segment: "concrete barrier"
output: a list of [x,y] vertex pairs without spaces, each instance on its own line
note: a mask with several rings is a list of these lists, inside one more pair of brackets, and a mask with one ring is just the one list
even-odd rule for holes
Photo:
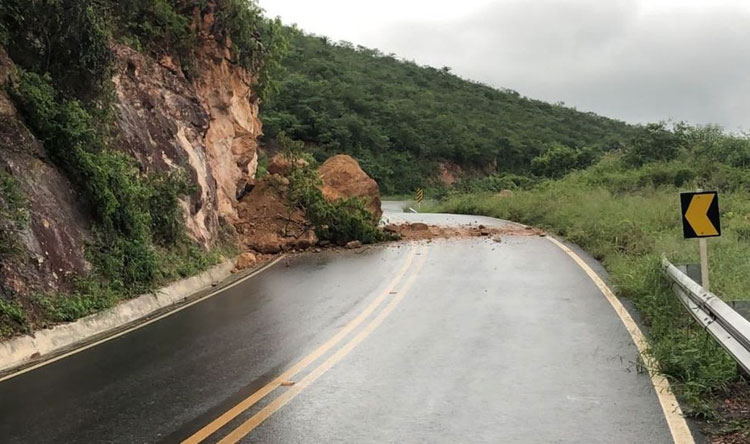
[[36,331],[30,334],[14,338],[0,343],[0,374],[6,373],[10,370],[35,362],[42,361],[47,357],[55,355],[91,341],[95,338],[105,337],[126,325],[147,317],[152,314],[186,300],[192,295],[206,289],[230,276],[236,261],[235,257],[197,275],[177,281],[153,292],[123,302],[103,311],[80,319],[74,322],[58,325],[52,328]]

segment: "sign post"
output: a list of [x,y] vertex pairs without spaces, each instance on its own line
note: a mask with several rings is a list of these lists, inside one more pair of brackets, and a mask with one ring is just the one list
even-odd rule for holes
[[699,241],[700,258],[701,274],[702,286],[709,292],[709,277],[708,254],[708,249],[707,242],[706,238],[700,238]]
[[718,200],[718,193],[714,191],[700,191],[696,192],[686,192],[680,194],[682,214],[683,232],[685,239],[691,239],[695,238],[699,239],[699,243],[701,266],[701,275],[702,285],[708,292],[709,286],[708,249],[707,242],[707,237],[717,237],[721,235],[721,230]]
[[421,203],[424,199],[424,191],[422,188],[418,188],[415,195],[418,207],[418,210],[421,211]]

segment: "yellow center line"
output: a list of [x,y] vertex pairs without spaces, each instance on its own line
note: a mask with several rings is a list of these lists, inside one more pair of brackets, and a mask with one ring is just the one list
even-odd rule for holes
[[415,281],[426,260],[426,247],[421,259],[407,281],[398,293],[370,323],[331,356],[308,374],[298,383],[291,387],[246,421],[218,442],[221,444],[234,444],[249,434],[264,421],[294,398],[303,390],[310,385],[347,355],[376,329],[390,314],[401,301]]
[[680,406],[672,391],[669,381],[657,372],[657,362],[647,353],[648,347],[648,342],[639,327],[619,300],[612,291],[598,275],[582,258],[569,248],[554,238],[548,236],[549,240],[571,257],[590,278],[610,303],[628,331],[638,350],[648,372],[675,444],[694,444],[695,442],[684,417]]
[[356,317],[347,324],[331,338],[297,363],[260,389],[218,417],[210,423],[182,442],[184,444],[197,444],[205,439],[262,399],[277,388],[314,362],[336,345],[345,337],[363,322],[387,297],[407,272],[416,254],[416,248],[412,247],[404,263],[382,293]]

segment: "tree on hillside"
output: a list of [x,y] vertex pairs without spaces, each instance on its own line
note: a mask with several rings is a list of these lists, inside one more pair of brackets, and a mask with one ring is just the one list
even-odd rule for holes
[[345,43],[332,44],[328,39],[309,35],[293,28],[286,28],[290,42],[289,54],[281,61],[286,73],[278,83],[278,92],[263,106],[262,113],[266,141],[271,142],[281,130],[293,139],[303,141],[320,159],[342,152],[356,156],[366,171],[379,182],[384,193],[411,192],[415,187],[427,185],[435,177],[441,161],[459,164],[465,171],[527,174],[532,171],[532,161],[549,146],[589,147],[598,152],[606,151],[631,139],[640,129],[618,121],[564,107],[526,98],[511,90],[501,90],[463,79],[451,73],[449,68],[422,67],[413,62],[398,60],[391,55]]
[[681,131],[670,131],[664,122],[659,123],[651,123],[645,126],[644,131],[639,132],[631,141],[625,156],[625,160],[631,165],[638,166],[651,162],[658,161],[665,161],[675,159],[684,145]]

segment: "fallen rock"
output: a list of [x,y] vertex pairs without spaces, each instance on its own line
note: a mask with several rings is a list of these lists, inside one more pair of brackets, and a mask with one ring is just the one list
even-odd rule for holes
[[308,230],[298,237],[296,241],[296,248],[304,250],[316,245],[318,242],[318,238],[313,230]]
[[[282,153],[278,153],[270,159],[269,164],[267,170],[270,174],[278,174],[282,176],[288,175],[291,171],[293,165],[291,161],[287,156]],[[304,159],[296,159],[295,164],[299,167],[304,167],[310,164]]]
[[364,199],[367,203],[366,207],[375,221],[379,220],[382,214],[380,195],[378,184],[363,171],[356,160],[350,156],[341,154],[328,159],[319,167],[318,172],[323,182],[322,191],[326,199],[330,201],[345,198],[355,197]]
[[271,232],[262,232],[264,233],[259,233],[247,240],[247,245],[254,250],[266,254],[276,254],[282,251],[284,244],[283,239],[275,233]]
[[355,240],[347,243],[345,246],[348,249],[354,249],[358,248],[362,246],[362,244],[360,241],[356,240]]
[[245,252],[240,255],[235,266],[236,271],[247,269],[254,266],[257,262],[257,258],[253,253],[249,252]]
[[395,224],[389,224],[385,226],[384,225],[383,229],[385,232],[392,233],[398,233],[399,231],[399,226]]
[[428,224],[416,222],[418,223],[413,223],[409,224],[410,228],[414,231],[425,231],[429,230],[429,226],[427,225]]
[[282,251],[301,247],[316,240],[313,235],[302,211],[298,209],[289,208],[286,197],[278,182],[283,177],[276,175],[271,175],[258,180],[251,192],[245,195],[236,207],[238,217],[234,224],[240,241],[245,248],[265,254],[275,254]]

